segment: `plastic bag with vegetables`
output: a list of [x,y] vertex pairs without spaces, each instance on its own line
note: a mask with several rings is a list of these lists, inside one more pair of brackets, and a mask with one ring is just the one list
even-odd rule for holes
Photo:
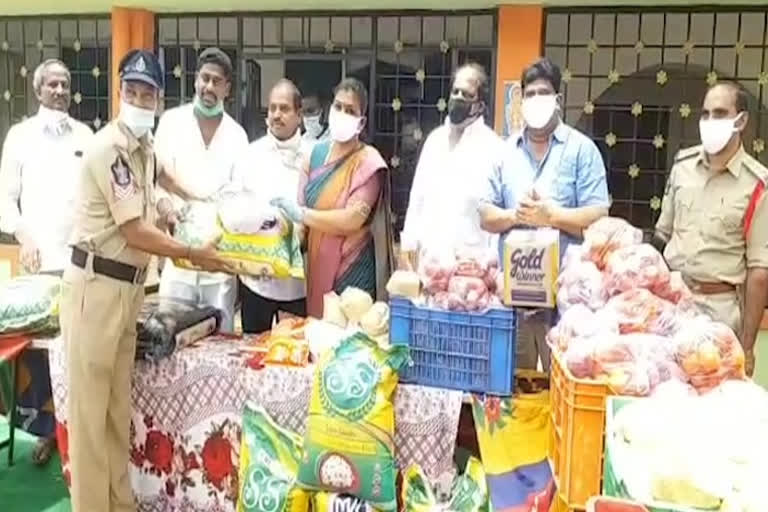
[[243,430],[240,454],[239,480],[240,484],[237,506],[237,512],[261,512],[268,510],[275,512],[306,512],[309,504],[309,495],[295,485],[302,452],[302,442],[299,436],[280,427],[273,421],[262,407],[248,403],[243,412]]
[[551,347],[563,352],[567,350],[572,340],[580,338],[591,337],[598,335],[619,335],[619,325],[616,315],[608,309],[604,309],[594,312],[584,305],[576,304],[564,313],[557,324],[547,333],[547,342]]
[[669,285],[670,277],[670,271],[661,254],[652,246],[648,244],[641,244],[621,248],[614,251],[607,259],[605,269],[605,289],[610,296],[636,288],[644,288],[649,290],[662,289]]
[[583,305],[592,310],[596,310],[604,306],[607,298],[603,275],[593,262],[576,260],[560,273],[557,283],[557,301],[558,309],[561,313],[565,312],[575,305]]
[[677,327],[676,323],[667,321],[674,314],[675,308],[673,304],[658,297],[648,290],[643,288],[636,288],[622,293],[611,298],[606,305],[606,309],[611,311],[617,317],[620,333],[645,332],[668,336]]
[[613,217],[602,217],[587,228],[584,232],[584,241],[582,245],[586,259],[593,262],[601,269],[605,266],[607,259],[613,251],[642,243],[642,231],[634,227],[624,219]]
[[406,471],[403,478],[402,497],[405,512],[433,512],[441,510],[453,512],[486,512],[491,510],[485,472],[481,462],[474,457],[470,457],[467,463],[464,474],[458,477],[453,486],[450,499],[447,503],[439,503],[430,483],[426,476],[418,465],[411,466]]
[[745,358],[743,350],[739,341],[731,329],[725,324],[712,321],[704,317],[700,317],[689,323],[675,337],[677,361],[690,380],[691,384],[700,392],[710,390],[726,379],[745,379]]
[[424,291],[428,294],[434,294],[442,291],[446,291],[448,287],[448,282],[453,275],[456,268],[456,262],[455,253],[448,251],[425,251],[422,255],[419,261],[418,273],[422,281]]

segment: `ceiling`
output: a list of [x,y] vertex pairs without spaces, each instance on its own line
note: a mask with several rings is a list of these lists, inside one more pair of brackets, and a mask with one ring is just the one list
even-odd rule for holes
[[[352,4],[347,0],[295,0],[288,2],[281,0],[94,0],[60,0],[56,2],[49,0],[0,0],[0,15],[68,14],[108,12],[114,5],[145,8],[157,12],[255,11],[316,10],[362,10],[419,9],[442,10],[482,8],[494,7],[499,4],[499,0],[364,0],[359,3]],[[551,0],[547,1],[524,0],[503,2],[507,4],[543,4],[547,6],[608,6],[612,5],[631,6],[649,6],[692,5],[691,0]],[[766,5],[765,0],[718,0],[705,2],[709,5]]]

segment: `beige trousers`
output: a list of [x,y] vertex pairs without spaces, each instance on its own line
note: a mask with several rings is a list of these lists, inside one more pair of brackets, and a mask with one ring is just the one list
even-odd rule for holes
[[700,294],[693,294],[695,304],[699,307],[702,312],[707,314],[715,320],[724,323],[733,329],[737,337],[741,338],[742,320],[742,299],[736,291],[723,293],[706,295]]
[[64,274],[60,316],[62,336],[66,345],[68,372],[68,424],[72,506],[73,512],[132,512],[136,510],[128,469],[130,443],[129,439],[131,410],[131,379],[134,363],[136,340],[136,319],[144,297],[143,286],[119,281],[71,266]]

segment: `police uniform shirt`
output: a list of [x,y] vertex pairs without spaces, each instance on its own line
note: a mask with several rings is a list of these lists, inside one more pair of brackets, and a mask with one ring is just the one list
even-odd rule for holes
[[768,181],[768,170],[741,148],[728,163],[726,170],[718,172],[709,168],[701,145],[680,151],[670,172],[659,218],[656,227],[657,234],[667,241],[664,255],[671,268],[694,280],[702,282],[723,282],[739,286],[745,282],[747,267],[768,267],[768,207],[765,193],[755,205],[751,227],[745,239],[744,228],[746,213],[756,185]]
[[151,141],[148,135],[139,140],[121,123],[114,121],[96,134],[96,139],[83,165],[80,186],[80,198],[71,243],[94,254],[141,268],[148,264],[151,255],[139,250],[129,247],[126,240],[120,232],[118,227],[129,221],[141,218],[152,224],[155,220],[154,174],[155,164]]

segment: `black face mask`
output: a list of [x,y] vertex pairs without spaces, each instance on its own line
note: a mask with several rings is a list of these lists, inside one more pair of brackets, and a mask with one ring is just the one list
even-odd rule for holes
[[470,117],[473,105],[475,105],[476,101],[469,101],[462,98],[450,98],[448,104],[448,113],[451,123],[455,125],[460,124],[467,120]]

